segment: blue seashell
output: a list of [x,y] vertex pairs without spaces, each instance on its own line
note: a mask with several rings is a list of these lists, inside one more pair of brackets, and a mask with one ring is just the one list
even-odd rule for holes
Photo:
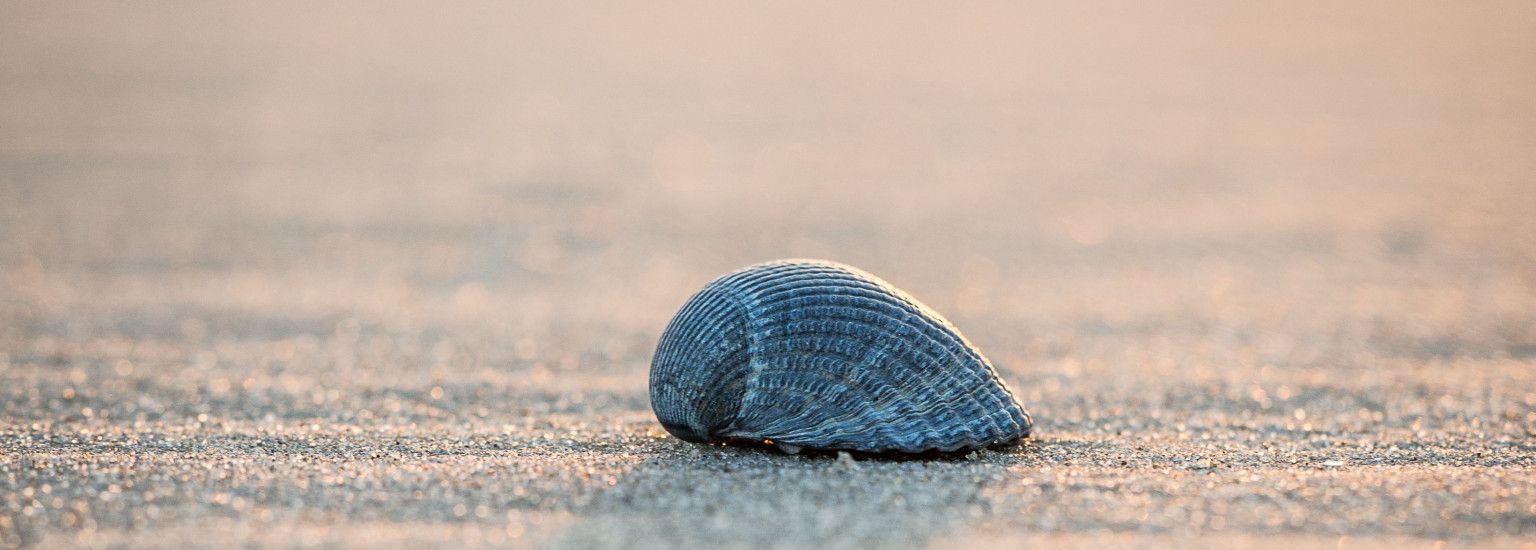
[[875,452],[951,451],[1014,443],[1029,436],[1032,420],[991,365],[947,320],[912,297],[871,274],[843,264],[817,260],[784,260],[752,266],[717,278],[689,300],[665,328],[649,371],[652,408],[663,426],[676,437],[692,442],[767,441],[792,454],[802,448]]

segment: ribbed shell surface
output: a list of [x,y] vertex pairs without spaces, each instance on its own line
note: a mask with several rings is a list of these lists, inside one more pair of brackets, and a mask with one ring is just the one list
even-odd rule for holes
[[949,451],[1015,442],[1030,435],[1031,419],[988,362],[948,321],[910,296],[867,272],[842,264],[816,260],[787,260],[752,266],[720,277],[691,298],[665,329],[652,362],[650,381],[651,406],[667,431],[688,441],[767,440],[790,446],[880,452]]

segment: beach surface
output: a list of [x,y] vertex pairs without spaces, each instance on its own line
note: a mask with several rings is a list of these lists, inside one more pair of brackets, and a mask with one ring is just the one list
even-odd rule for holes
[[[1536,547],[1536,4],[1378,2],[864,8],[803,4],[544,4],[7,2],[0,6],[0,547],[556,547],[1169,547]],[[831,258],[875,273],[939,310],[985,353],[1037,421],[1025,446],[923,461],[799,454],[685,443],[665,434],[650,411],[646,371],[659,333],[685,299],[716,276],[746,265],[786,257]]]

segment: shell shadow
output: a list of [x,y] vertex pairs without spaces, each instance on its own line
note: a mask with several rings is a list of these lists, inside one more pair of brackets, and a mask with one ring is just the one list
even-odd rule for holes
[[889,453],[849,453],[850,461],[833,451],[805,451],[793,456],[761,444],[704,445],[666,439],[647,444],[646,457],[576,511],[579,520],[540,545],[558,548],[581,548],[725,546],[755,547],[892,545],[903,547],[922,546],[993,513],[987,493],[1016,464],[1029,461],[1035,447],[1028,442],[996,452],[895,454]]
[[[920,452],[899,452],[895,451],[877,452],[851,450],[803,449],[793,453],[786,452],[778,446],[755,440],[732,439],[725,442],[723,446],[744,449],[750,449],[771,455],[799,457],[811,459],[837,459],[843,453],[858,461],[889,462],[910,462],[915,461],[942,462],[965,461],[977,456],[978,450],[966,449],[952,451],[929,450]],[[989,445],[984,450],[991,452],[1031,452],[1034,446],[1033,439],[1024,439],[1018,441]],[[698,445],[712,446],[707,444]]]

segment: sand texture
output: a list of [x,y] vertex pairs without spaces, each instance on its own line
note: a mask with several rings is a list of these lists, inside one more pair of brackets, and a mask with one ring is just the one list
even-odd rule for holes
[[[1531,547],[1536,541],[1536,3],[1315,2],[834,7],[815,3],[634,5],[331,3],[62,3],[0,3],[0,546],[66,547],[876,547],[1432,547]],[[655,341],[680,304],[718,274],[784,256],[835,259],[875,273],[945,314],[991,359],[1036,420],[1030,445],[939,460],[872,460],[693,445],[665,435],[650,410],[645,382]]]

